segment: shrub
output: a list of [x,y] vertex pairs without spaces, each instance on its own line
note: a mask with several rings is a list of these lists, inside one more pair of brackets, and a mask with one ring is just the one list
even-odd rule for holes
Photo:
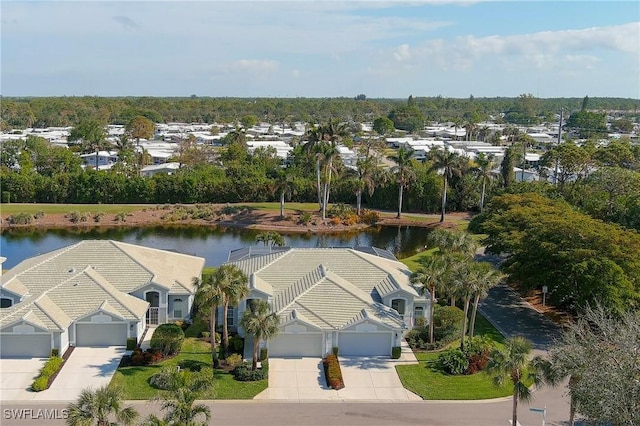
[[458,375],[465,373],[469,365],[467,355],[458,348],[447,349],[438,356],[437,361],[438,367],[447,374]]
[[332,351],[333,355],[335,355],[337,357],[339,353],[339,347],[335,346],[333,348],[332,346]]
[[304,225],[308,225],[311,221],[312,217],[312,214],[308,212],[303,212],[305,213],[300,214],[299,219],[299,223]]
[[162,351],[158,349],[148,349],[147,351],[143,352],[141,348],[137,347],[133,351],[130,357],[130,361],[131,365],[139,366],[148,365],[158,362],[162,360],[164,356]]
[[242,364],[243,363],[243,359],[241,355],[239,354],[235,354],[235,353],[230,355],[226,358],[226,362],[230,367],[234,368]]
[[127,338],[126,345],[126,350],[133,350],[136,348],[137,344],[137,339],[135,338]]
[[201,337],[203,332],[207,330],[207,323],[201,319],[196,318],[193,323],[189,325],[185,331],[185,337],[197,338]]
[[45,212],[41,210],[37,212],[33,215],[34,219],[39,219],[45,217]]
[[174,367],[164,367],[160,372],[153,375],[148,379],[149,385],[157,389],[166,390],[172,389],[176,386],[177,382],[177,378],[176,376],[180,373],[178,369]]
[[262,367],[255,370],[251,370],[251,363],[244,363],[234,368],[232,372],[236,380],[241,381],[257,381],[265,379],[268,377],[268,367],[267,363],[263,363]]
[[351,206],[341,203],[332,205],[330,209],[328,210],[327,214],[330,218],[337,217],[343,220],[349,216],[355,214],[354,210]]
[[436,341],[451,341],[457,337],[462,327],[462,321],[464,314],[462,310],[456,307],[448,306],[441,307],[443,306],[436,305],[434,313],[434,336]]
[[95,214],[94,214],[93,218],[94,222],[98,223],[102,221],[100,220],[107,214],[103,212],[99,212]]
[[244,339],[239,336],[236,335],[229,338],[229,348],[232,353],[242,354],[243,353],[244,345]]
[[209,339],[211,333],[207,331],[202,331],[204,332],[201,332],[202,337],[206,339]]
[[151,348],[160,350],[165,356],[173,355],[179,353],[182,344],[185,338],[185,334],[181,328],[175,324],[162,324],[157,327],[151,339],[150,344]]
[[340,218],[341,217],[335,216],[330,219],[330,223],[333,225],[338,225],[342,222]]
[[394,346],[392,349],[391,359],[399,359],[401,356],[401,347],[399,346]]
[[465,351],[468,361],[468,367],[464,374],[474,374],[485,369],[489,361],[489,358],[491,353],[495,347],[489,340],[484,337],[475,337],[468,341],[465,347]]
[[8,217],[7,220],[10,224],[15,224],[22,225],[31,224],[33,220],[33,216],[32,215],[27,213],[21,212],[22,213],[17,213]]
[[51,356],[45,364],[31,386],[31,389],[36,392],[39,392],[49,388],[50,382],[52,377],[59,371],[63,364],[64,360],[57,356]]
[[373,211],[364,209],[365,210],[361,210],[361,215],[360,220],[364,223],[369,225],[373,225],[379,222],[381,217],[379,213],[377,211]]
[[114,220],[117,222],[125,222],[127,217],[126,213],[122,212],[120,212],[116,214]]
[[11,197],[11,193],[7,191],[3,191],[2,194],[2,198],[1,202],[4,203],[10,203]]
[[268,349],[266,348],[260,348],[259,357],[259,361],[263,362],[264,361],[268,359]]
[[338,390],[344,388],[344,383],[338,359],[336,355],[330,354],[323,359],[323,363],[327,385],[333,389]]
[[51,351],[51,355],[49,356],[54,357],[59,357],[59,349],[57,348],[53,348]]
[[359,218],[357,215],[353,214],[348,214],[343,220],[343,224],[347,226],[351,226],[356,224],[359,222]]

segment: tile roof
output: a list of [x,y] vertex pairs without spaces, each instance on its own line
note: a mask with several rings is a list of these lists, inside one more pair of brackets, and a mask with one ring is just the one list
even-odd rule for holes
[[0,311],[0,328],[10,325],[26,317],[38,319],[38,323],[51,330],[59,330],[68,326],[71,322],[101,310],[125,320],[136,320],[144,316],[149,303],[127,293],[152,282],[177,294],[194,291],[193,278],[201,273],[205,260],[197,257],[107,240],[86,240],[73,245],[25,260],[2,276],[2,288],[22,296],[21,302]]
[[286,321],[302,316],[311,324],[324,329],[339,329],[366,317],[393,327],[400,327],[404,324],[397,312],[381,304],[381,296],[402,290],[418,298],[417,293],[410,283],[410,271],[404,264],[387,256],[378,255],[376,251],[344,248],[291,248],[283,252],[247,257],[232,263],[240,267],[250,278],[250,286],[271,295],[273,309]]

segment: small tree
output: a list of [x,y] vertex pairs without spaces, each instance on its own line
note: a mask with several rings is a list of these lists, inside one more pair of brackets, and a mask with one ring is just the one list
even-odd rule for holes
[[169,356],[179,353],[182,344],[185,338],[183,330],[177,324],[161,324],[155,330],[151,339],[150,344],[151,348],[161,350],[164,356]]
[[109,419],[112,415],[117,421],[125,425],[133,425],[139,415],[133,407],[123,407],[123,389],[119,387],[111,387],[106,385],[95,390],[89,389],[82,390],[76,401],[68,406],[68,416],[66,423],[71,426],[83,426],[95,424],[99,426],[107,426],[112,424]]
[[[160,395],[157,399],[161,404],[162,410],[166,413],[162,421],[154,415],[148,416],[143,424],[148,425],[158,425],[162,424],[172,426],[180,426],[184,425],[193,426],[204,426],[208,425],[211,418],[211,412],[210,408],[203,404],[195,404],[195,401],[207,390],[211,388],[212,384],[211,379],[201,375],[194,375],[186,371],[176,372],[172,374],[171,385],[167,392]],[[196,419],[204,417],[204,421],[199,421]]]
[[542,376],[538,374],[534,364],[528,358],[532,348],[531,342],[520,336],[508,338],[505,342],[504,351],[495,349],[491,354],[486,371],[492,378],[495,386],[502,387],[508,378],[513,385],[512,424],[517,425],[517,415],[518,401],[530,401],[532,396],[531,392],[525,382],[530,379],[539,387],[542,383]]
[[254,300],[252,304],[244,313],[240,323],[241,327],[249,334],[252,335],[254,340],[253,349],[252,369],[256,371],[259,351],[259,345],[261,340],[268,340],[273,337],[278,333],[280,320],[276,313],[271,312],[271,307],[266,301],[260,300]]

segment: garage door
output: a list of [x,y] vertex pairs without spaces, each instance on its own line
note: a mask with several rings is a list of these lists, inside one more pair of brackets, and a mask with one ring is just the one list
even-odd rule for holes
[[314,357],[318,357],[322,356],[322,333],[281,333],[269,341],[269,356],[274,357],[299,357],[303,356]]
[[386,332],[382,333],[346,332],[339,333],[339,354],[346,356],[391,356],[392,333]]
[[51,335],[47,334],[3,334],[0,338],[0,356],[4,358],[15,357],[46,358],[51,355]]
[[127,323],[103,324],[77,324],[76,329],[76,346],[125,346],[127,337]]

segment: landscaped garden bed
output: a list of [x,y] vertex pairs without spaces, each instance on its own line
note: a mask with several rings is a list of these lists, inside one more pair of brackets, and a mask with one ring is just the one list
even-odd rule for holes
[[226,369],[212,369],[212,359],[209,343],[195,338],[186,338],[182,344],[181,352],[175,356],[147,366],[134,366],[120,367],[115,373],[110,386],[122,386],[124,390],[124,399],[131,400],[140,400],[151,399],[159,395],[162,391],[151,386],[149,379],[155,374],[160,372],[166,367],[174,369],[180,368],[199,374],[213,375],[214,381],[213,387],[202,395],[202,399],[251,399],[268,387],[268,380],[240,382],[236,380],[231,372]]

